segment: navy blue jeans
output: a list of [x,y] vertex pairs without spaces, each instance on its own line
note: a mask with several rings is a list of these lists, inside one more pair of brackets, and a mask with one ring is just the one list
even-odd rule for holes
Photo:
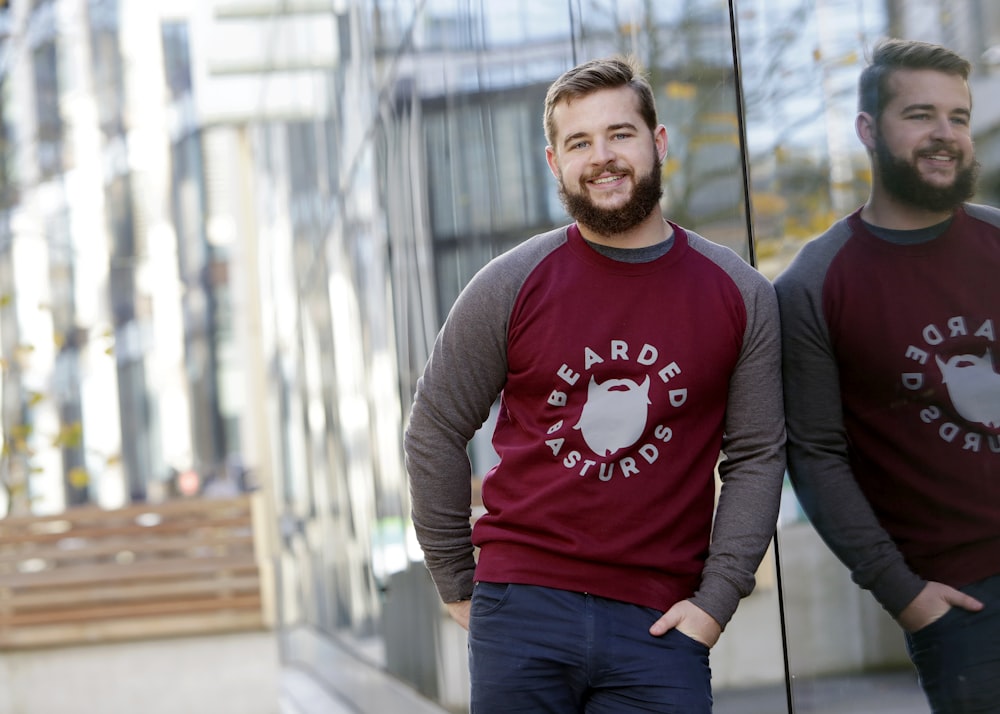
[[574,714],[613,714],[636,712],[711,714],[712,704],[708,648],[674,629],[662,637],[651,636],[647,629],[663,614],[656,610],[594,596],[536,586],[477,583],[472,599],[469,633],[469,652],[471,683],[471,714]]
[[971,612],[954,607],[940,619],[916,632],[907,634],[907,646],[934,714],[1000,714],[1000,576],[995,576],[966,587],[962,591],[980,600],[986,606],[979,612]]

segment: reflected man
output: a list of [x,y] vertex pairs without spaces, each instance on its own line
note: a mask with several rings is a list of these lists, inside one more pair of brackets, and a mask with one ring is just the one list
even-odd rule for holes
[[879,43],[860,79],[856,130],[870,157],[873,184],[866,204],[807,245],[776,282],[782,317],[785,392],[791,477],[805,511],[834,552],[905,630],[908,649],[934,712],[1000,712],[1000,373],[1000,343],[1000,210],[967,202],[974,192],[977,169],[970,127],[972,102],[968,82],[970,63],[944,47],[918,42],[889,40]]
[[[661,210],[661,163],[667,152],[667,130],[658,123],[651,86],[631,60],[616,58],[587,62],[563,74],[548,90],[545,106],[546,158],[574,223],[531,238],[481,269],[455,302],[418,386],[405,438],[414,523],[431,575],[453,618],[469,630],[472,713],[678,711],[694,714],[711,711],[709,650],[754,582],[754,573],[773,534],[784,467],[779,328],[774,288],[733,252],[665,219]],[[492,439],[500,462],[483,478],[485,514],[470,528],[470,465],[466,447],[499,396],[501,409]],[[724,486],[716,509],[714,473],[720,450],[727,456],[718,468]]]

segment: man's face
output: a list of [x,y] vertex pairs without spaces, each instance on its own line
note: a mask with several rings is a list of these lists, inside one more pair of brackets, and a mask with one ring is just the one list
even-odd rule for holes
[[961,77],[932,70],[899,70],[892,75],[888,83],[893,96],[885,108],[874,132],[874,147],[877,178],[888,193],[898,202],[919,208],[942,212],[953,209],[974,194],[978,167],[975,158],[970,127],[971,100],[967,84]]
[[549,165],[558,182],[560,196],[569,214],[581,225],[602,236],[613,236],[627,232],[648,218],[662,195],[660,168],[666,149],[666,134],[662,127],[651,133],[637,109],[637,99],[633,91],[627,88],[603,90],[557,105],[555,109],[556,145],[547,149]]

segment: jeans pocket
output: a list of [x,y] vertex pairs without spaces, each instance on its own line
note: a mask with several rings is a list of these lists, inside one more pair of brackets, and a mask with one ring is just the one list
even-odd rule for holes
[[508,584],[485,582],[477,582],[474,587],[470,608],[470,617],[486,617],[500,610],[509,598],[512,586]]
[[702,653],[707,653],[711,650],[707,645],[677,629],[678,628],[674,628],[667,632],[665,637],[671,635],[673,632],[674,637],[681,643]]
[[952,606],[944,615],[909,635],[918,640],[924,640],[935,637],[937,633],[948,629],[954,622],[962,617],[963,613],[963,609]]

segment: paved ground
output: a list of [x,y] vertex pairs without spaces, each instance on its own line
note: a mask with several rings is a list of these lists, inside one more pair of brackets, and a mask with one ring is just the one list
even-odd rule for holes
[[337,692],[326,687],[308,673],[292,668],[288,668],[282,672],[280,680],[280,714],[361,714],[351,703],[341,698]]
[[279,703],[280,666],[275,635],[269,631],[202,637],[190,637],[72,647],[0,652],[0,714],[232,714],[286,714]]
[[[912,672],[891,672],[817,679],[793,679],[792,693],[794,714],[928,714],[929,710]],[[716,692],[714,714],[784,714],[788,712],[787,693],[783,687],[762,687],[756,688]]]
[[[793,691],[794,714],[928,714],[929,710],[911,673],[892,673],[796,681]],[[383,710],[369,709],[352,703],[350,695],[342,696],[326,684],[321,685],[304,673],[286,669],[282,676],[283,699],[290,707],[281,714],[383,714]],[[768,686],[743,689],[733,689],[716,692],[714,714],[788,714],[787,695],[783,686]]]
[[[198,638],[183,638],[19,652],[0,652],[0,714],[209,714],[419,714],[444,710],[416,697],[396,681],[336,648],[324,648],[320,660],[332,666],[325,675],[297,666],[281,666],[276,637],[271,631]],[[813,680],[797,679],[793,688],[794,714],[928,714],[928,710],[911,672]],[[782,686],[716,691],[715,714],[788,714],[787,697]]]

